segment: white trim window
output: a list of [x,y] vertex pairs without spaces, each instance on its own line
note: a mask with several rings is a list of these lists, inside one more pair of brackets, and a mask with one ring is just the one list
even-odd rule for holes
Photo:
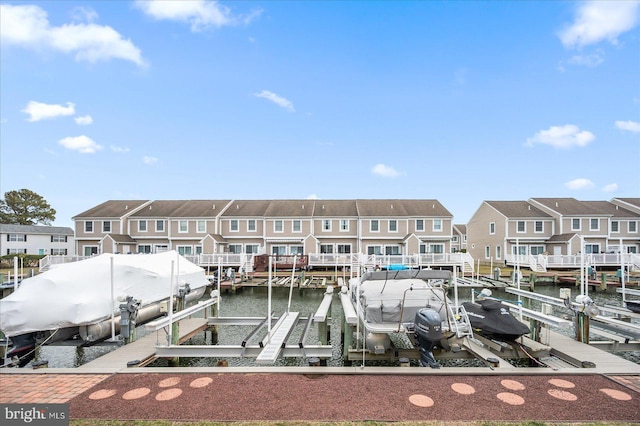
[[393,219],[391,219],[388,224],[389,232],[398,232],[398,225],[397,220]]
[[379,227],[379,220],[375,219],[371,219],[373,220],[370,220],[370,232],[379,232],[380,228]]
[[320,253],[323,254],[333,254],[334,252],[334,248],[333,244],[320,244]]
[[110,233],[111,231],[111,221],[103,221],[102,232],[105,233]]
[[367,246],[367,255],[382,255],[382,246],[380,245],[371,245]]
[[490,259],[491,246],[485,246],[485,251],[484,255],[485,259]]
[[433,232],[441,232],[443,231],[442,220],[443,219],[434,219],[433,222]]
[[298,255],[302,256],[304,253],[304,247],[301,245],[290,245],[289,247],[289,251],[290,255]]
[[600,220],[597,218],[591,218],[590,221],[590,230],[593,231],[599,231],[600,227]]
[[628,232],[631,233],[637,233],[638,231],[638,222],[636,221],[629,221],[628,224]]
[[292,232],[296,233],[300,233],[302,232],[301,225],[301,220],[297,219],[292,221]]
[[257,254],[259,249],[259,245],[257,244],[246,244],[245,247],[245,253],[250,254]]
[[499,260],[501,259],[502,255],[502,253],[501,246],[497,245],[499,246],[496,246],[496,259]]
[[343,219],[341,219],[340,222],[340,232],[348,232],[349,230],[349,220]]
[[138,232],[147,232],[147,221],[145,220],[139,220],[138,223]]
[[178,223],[178,232],[181,233],[188,233],[188,221],[186,220],[179,220]]
[[333,222],[329,219],[323,219],[322,222],[322,231],[325,232],[331,232],[331,227],[332,229],[331,222]]
[[543,221],[535,221],[534,224],[534,232],[537,233],[543,233],[544,231],[544,225]]
[[424,219],[416,219],[415,222],[415,230],[421,232],[422,232],[425,230],[424,223]]
[[228,247],[228,253],[233,254],[241,254],[242,252],[243,247],[242,244],[229,244]]
[[619,221],[615,220],[611,221],[611,233],[619,233],[620,231],[620,225]]
[[255,219],[251,219],[247,220],[247,231],[250,232],[256,232],[257,230],[257,224]]
[[397,245],[387,245],[384,247],[385,251],[385,255],[392,256],[396,256],[401,255],[401,247]]
[[193,254],[193,250],[192,246],[184,245],[180,245],[176,246],[176,249],[179,254],[183,256],[189,256]]
[[7,241],[14,242],[26,242],[27,240],[27,235],[25,234],[8,234],[7,237]]
[[439,254],[443,254],[444,252],[444,244],[436,243],[430,243],[429,246],[429,253]]
[[51,251],[51,255],[67,255],[68,253],[68,249],[64,248],[52,248]]
[[524,221],[517,221],[516,226],[516,232],[519,233],[526,233],[526,222]]
[[496,223],[494,222],[490,222],[489,227],[489,233],[490,235],[494,235],[495,233],[495,229]]
[[282,233],[284,232],[283,221],[281,220],[274,220],[274,233]]
[[164,232],[165,228],[165,224],[164,220],[156,220],[156,232]]
[[85,233],[93,233],[93,221],[85,221],[85,227],[84,225],[85,231]]
[[571,221],[571,230],[574,231],[580,231],[581,229],[581,219],[579,218],[572,218]]
[[152,253],[152,246],[149,244],[141,244],[143,245],[138,245],[137,249],[138,253],[143,254],[148,254]]
[[66,235],[52,235],[51,238],[51,242],[56,242],[65,243],[68,241]]
[[351,254],[351,244],[336,244],[337,253],[340,254]]
[[239,221],[236,219],[231,219],[230,222],[229,228],[230,232],[239,232]]
[[206,231],[206,221],[204,220],[198,220],[196,223],[196,232],[199,233],[205,233]]

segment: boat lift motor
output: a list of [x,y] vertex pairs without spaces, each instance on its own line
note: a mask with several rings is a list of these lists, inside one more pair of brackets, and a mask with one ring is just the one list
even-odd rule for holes
[[179,287],[178,292],[178,298],[183,299],[191,292],[190,285],[189,283],[185,283],[185,284]]
[[125,339],[130,339],[132,332],[135,328],[138,311],[142,303],[131,296],[127,296],[124,302],[119,305],[120,313],[120,318],[119,322],[120,326],[120,332],[121,336]]
[[441,319],[439,313],[432,309],[427,308],[423,308],[416,313],[415,320],[415,337],[418,342],[420,353],[420,364],[425,367],[428,366],[432,368],[441,368],[433,354],[433,350],[440,342],[443,336],[441,326]]
[[585,295],[578,295],[575,300],[577,304],[582,305],[576,310],[583,313],[591,318],[596,316],[600,313],[599,309],[593,300],[589,296]]

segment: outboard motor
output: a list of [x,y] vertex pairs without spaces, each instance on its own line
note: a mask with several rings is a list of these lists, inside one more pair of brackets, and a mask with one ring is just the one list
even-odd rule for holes
[[18,366],[22,368],[35,358],[35,354],[36,340],[35,333],[27,333],[25,334],[17,335],[10,338],[12,343],[12,348],[6,354],[6,359],[12,359],[16,358]]
[[439,313],[432,309],[427,308],[423,308],[416,313],[415,320],[415,336],[418,342],[420,349],[420,362],[422,366],[428,366],[432,368],[441,368],[435,359],[432,351],[438,344],[442,338],[441,321]]

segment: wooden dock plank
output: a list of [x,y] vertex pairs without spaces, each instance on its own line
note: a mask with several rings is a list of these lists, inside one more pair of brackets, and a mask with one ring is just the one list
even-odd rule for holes
[[593,373],[608,374],[640,374],[640,365],[637,364],[588,344],[582,343],[554,331],[549,331],[549,345],[552,347],[551,354],[559,358],[569,362],[579,367],[585,362],[589,362],[595,364],[595,368],[585,369],[585,372],[592,371]]
[[[97,369],[103,371],[109,371],[114,372],[127,367],[127,363],[131,361],[140,361],[140,365],[144,365],[154,359],[156,344],[166,344],[165,333],[161,330],[156,333],[151,333],[127,345],[123,346],[81,366],[77,367],[79,371]],[[207,319],[203,318],[189,318],[179,321],[179,342],[183,342],[207,326]]]

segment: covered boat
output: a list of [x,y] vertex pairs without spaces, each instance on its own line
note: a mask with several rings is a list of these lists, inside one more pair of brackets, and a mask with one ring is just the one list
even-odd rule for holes
[[471,325],[486,337],[503,341],[512,341],[530,332],[529,327],[520,321],[511,314],[509,308],[496,299],[482,299],[475,302],[465,302],[463,305],[469,318]]
[[159,302],[169,299],[169,294],[177,295],[180,288],[187,289],[192,299],[201,297],[209,283],[203,269],[187,260],[174,251],[155,254],[103,254],[82,261],[58,265],[45,272],[24,280],[17,291],[0,300],[0,329],[13,341],[13,348],[9,355],[19,355],[32,349],[36,342],[49,343],[63,339],[74,338],[90,344],[110,337],[112,315],[119,318],[121,302],[133,300],[139,302],[139,323],[153,319],[163,314]]

